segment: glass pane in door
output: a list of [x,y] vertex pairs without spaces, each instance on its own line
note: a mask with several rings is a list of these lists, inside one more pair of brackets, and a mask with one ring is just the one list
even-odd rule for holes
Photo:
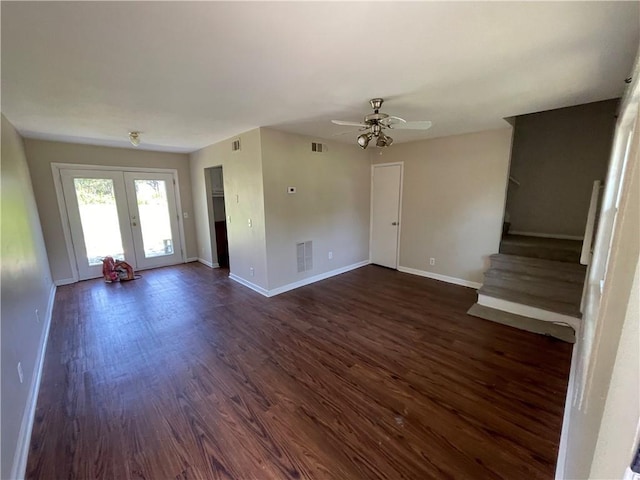
[[142,180],[136,179],[134,182],[142,236],[144,252],[146,258],[170,255],[174,253],[174,242],[172,237],[169,206],[167,196],[167,186],[165,180]]
[[74,178],[74,185],[79,208],[82,229],[89,266],[101,265],[103,257],[110,256],[120,260],[124,260],[124,252],[115,197],[113,179],[79,178]]

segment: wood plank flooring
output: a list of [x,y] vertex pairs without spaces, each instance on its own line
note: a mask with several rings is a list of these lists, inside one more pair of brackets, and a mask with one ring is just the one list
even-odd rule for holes
[[190,264],[144,272],[141,279],[120,285],[89,281],[58,288],[27,469],[27,478],[36,479],[391,479],[552,479],[554,474],[571,353],[570,344],[465,315],[476,298],[475,291],[371,265],[267,300],[226,277],[226,272]]

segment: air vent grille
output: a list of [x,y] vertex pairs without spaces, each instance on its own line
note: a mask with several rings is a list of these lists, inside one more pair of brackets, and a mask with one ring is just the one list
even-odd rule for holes
[[311,148],[312,152],[321,153],[325,152],[327,150],[327,146],[325,144],[313,142],[311,144]]
[[305,241],[307,242],[298,243],[296,244],[297,264],[297,269],[298,273],[312,270],[313,264],[312,241]]
[[233,140],[232,145],[232,151],[239,151],[240,149],[240,139],[235,139],[237,140]]

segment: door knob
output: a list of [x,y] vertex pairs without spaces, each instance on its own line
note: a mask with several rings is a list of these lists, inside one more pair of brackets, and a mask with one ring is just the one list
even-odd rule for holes
[[398,222],[392,222],[393,227],[394,226],[398,225]]

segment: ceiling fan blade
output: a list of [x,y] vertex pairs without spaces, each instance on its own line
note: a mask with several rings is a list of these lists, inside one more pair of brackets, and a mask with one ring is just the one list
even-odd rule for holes
[[333,134],[332,136],[340,136],[350,134],[354,134],[366,130],[366,126],[365,128],[361,128],[356,130],[350,130],[343,132]]
[[382,124],[389,127],[402,123],[407,123],[405,119],[395,116],[390,116],[380,121]]
[[404,123],[400,122],[393,124],[389,125],[389,128],[395,129],[418,130],[424,130],[429,129],[432,125],[432,121],[409,121]]
[[337,120],[332,120],[332,123],[337,124],[335,125],[348,126],[365,127],[368,126],[360,122],[347,121]]

